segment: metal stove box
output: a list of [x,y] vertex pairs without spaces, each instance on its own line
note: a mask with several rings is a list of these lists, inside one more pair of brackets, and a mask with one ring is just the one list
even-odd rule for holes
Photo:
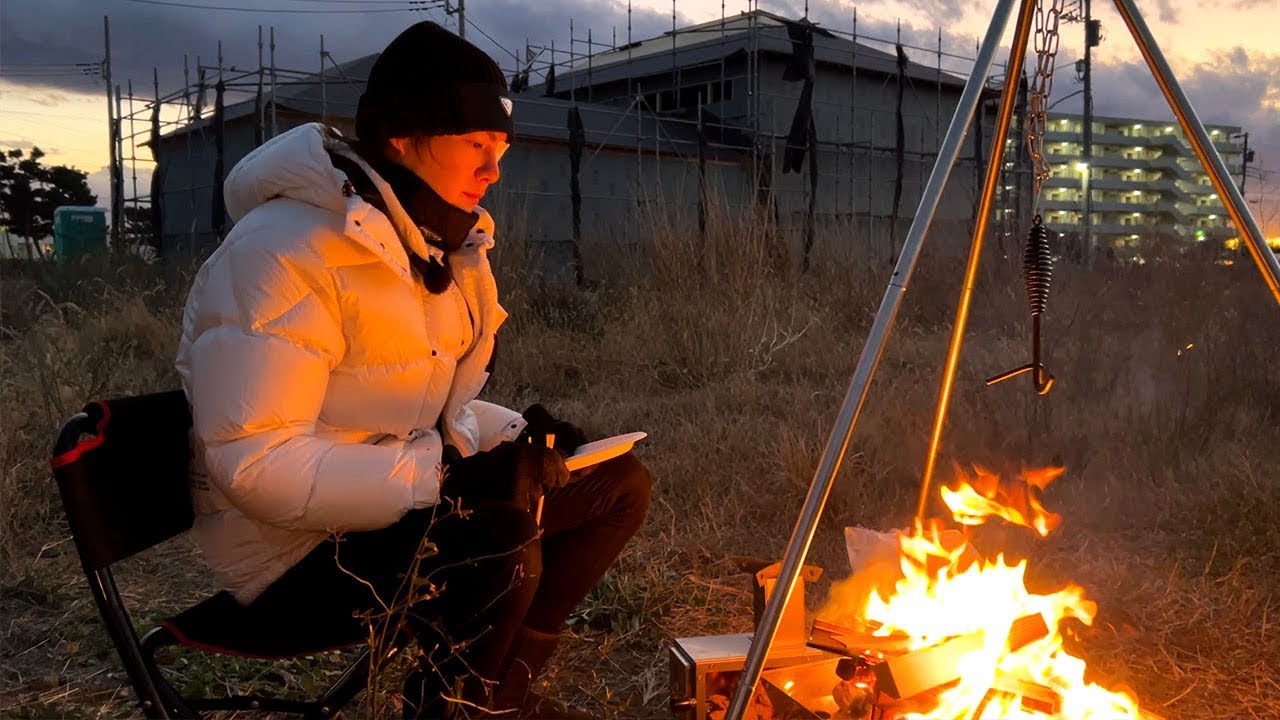
[[[741,674],[752,637],[749,633],[685,638],[676,639],[669,649],[672,714],[678,720],[707,720],[713,710],[713,696],[730,698]],[[838,680],[834,670],[840,656],[820,650],[803,647],[775,647],[765,662],[765,680],[772,679],[781,685],[786,684],[774,670],[783,669],[796,673],[798,684],[793,688],[786,688],[795,699],[810,708],[829,704],[823,699]],[[824,679],[814,682],[800,676],[815,675]],[[816,697],[804,697],[816,692]]]

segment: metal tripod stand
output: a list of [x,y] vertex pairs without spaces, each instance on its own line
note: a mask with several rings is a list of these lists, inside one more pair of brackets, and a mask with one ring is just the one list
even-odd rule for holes
[[[959,302],[941,384],[917,514],[924,514],[963,340],[987,224],[994,198],[1017,91],[1015,79],[1021,75],[1037,0],[998,0],[992,19],[948,129],[890,281],[880,305],[783,558],[780,575],[750,645],[743,672],[728,709],[727,720],[741,720],[761,674],[768,653],[810,547],[835,478],[846,451],[928,230],[989,74],[998,45],[1016,5],[1020,6],[1000,107]],[[1178,83],[1133,0],[1113,0],[1220,198],[1225,200],[1229,214],[1276,301],[1280,305],[1280,263],[1265,242],[1264,237],[1204,127]]]

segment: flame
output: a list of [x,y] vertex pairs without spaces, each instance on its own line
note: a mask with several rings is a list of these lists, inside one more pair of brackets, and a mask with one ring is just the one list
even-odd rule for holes
[[[937,695],[935,707],[923,713],[902,715],[907,718],[971,718],[981,710],[981,717],[1090,720],[1142,717],[1136,697],[1123,692],[1112,692],[1084,680],[1086,662],[1066,651],[1058,626],[1069,617],[1091,626],[1097,608],[1074,583],[1048,596],[1029,593],[1024,582],[1026,560],[1010,564],[1001,553],[992,562],[978,557],[966,540],[947,542],[938,528],[917,526],[911,531],[898,533],[900,576],[888,597],[872,592],[861,616],[873,626],[879,624],[876,635],[907,635],[911,650],[929,647],[952,638],[982,633],[981,648],[962,656],[960,681]],[[975,478],[961,471],[954,489],[943,488],[942,494],[956,521],[964,525],[978,525],[995,516],[1033,529],[1042,536],[1058,525],[1060,518],[1044,509],[1035,493],[1063,474],[1062,467],[1024,472],[1013,482],[1002,482],[994,473],[975,467]],[[1010,631],[1015,621],[1033,614],[1041,615],[1049,634],[1011,651]],[[1052,714],[1028,706],[1016,689],[1019,682],[1050,689],[1059,699]]]
[[1065,472],[1065,468],[1055,467],[1024,471],[1018,479],[1010,482],[1002,482],[999,476],[979,466],[974,467],[976,478],[972,478],[957,466],[956,470],[958,485],[956,489],[944,487],[940,491],[944,502],[951,511],[956,522],[965,525],[982,525],[991,516],[1001,517],[1010,522],[1034,529],[1042,538],[1059,525],[1062,517],[1046,510],[1034,490],[1042,490]]

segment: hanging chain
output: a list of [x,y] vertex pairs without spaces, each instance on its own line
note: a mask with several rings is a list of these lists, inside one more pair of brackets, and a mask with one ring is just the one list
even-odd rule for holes
[[1036,73],[1030,88],[1029,105],[1026,120],[1026,132],[1033,172],[1033,201],[1037,208],[1042,185],[1051,175],[1051,168],[1044,154],[1043,143],[1046,130],[1048,99],[1052,92],[1054,65],[1059,45],[1058,28],[1065,0],[1038,0],[1034,31],[1034,47],[1037,57]]

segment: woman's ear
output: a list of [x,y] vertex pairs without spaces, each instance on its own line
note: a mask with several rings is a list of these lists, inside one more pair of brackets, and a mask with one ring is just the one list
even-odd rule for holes
[[393,160],[397,160],[405,156],[412,141],[410,138],[400,137],[396,137],[387,139],[388,146]]

